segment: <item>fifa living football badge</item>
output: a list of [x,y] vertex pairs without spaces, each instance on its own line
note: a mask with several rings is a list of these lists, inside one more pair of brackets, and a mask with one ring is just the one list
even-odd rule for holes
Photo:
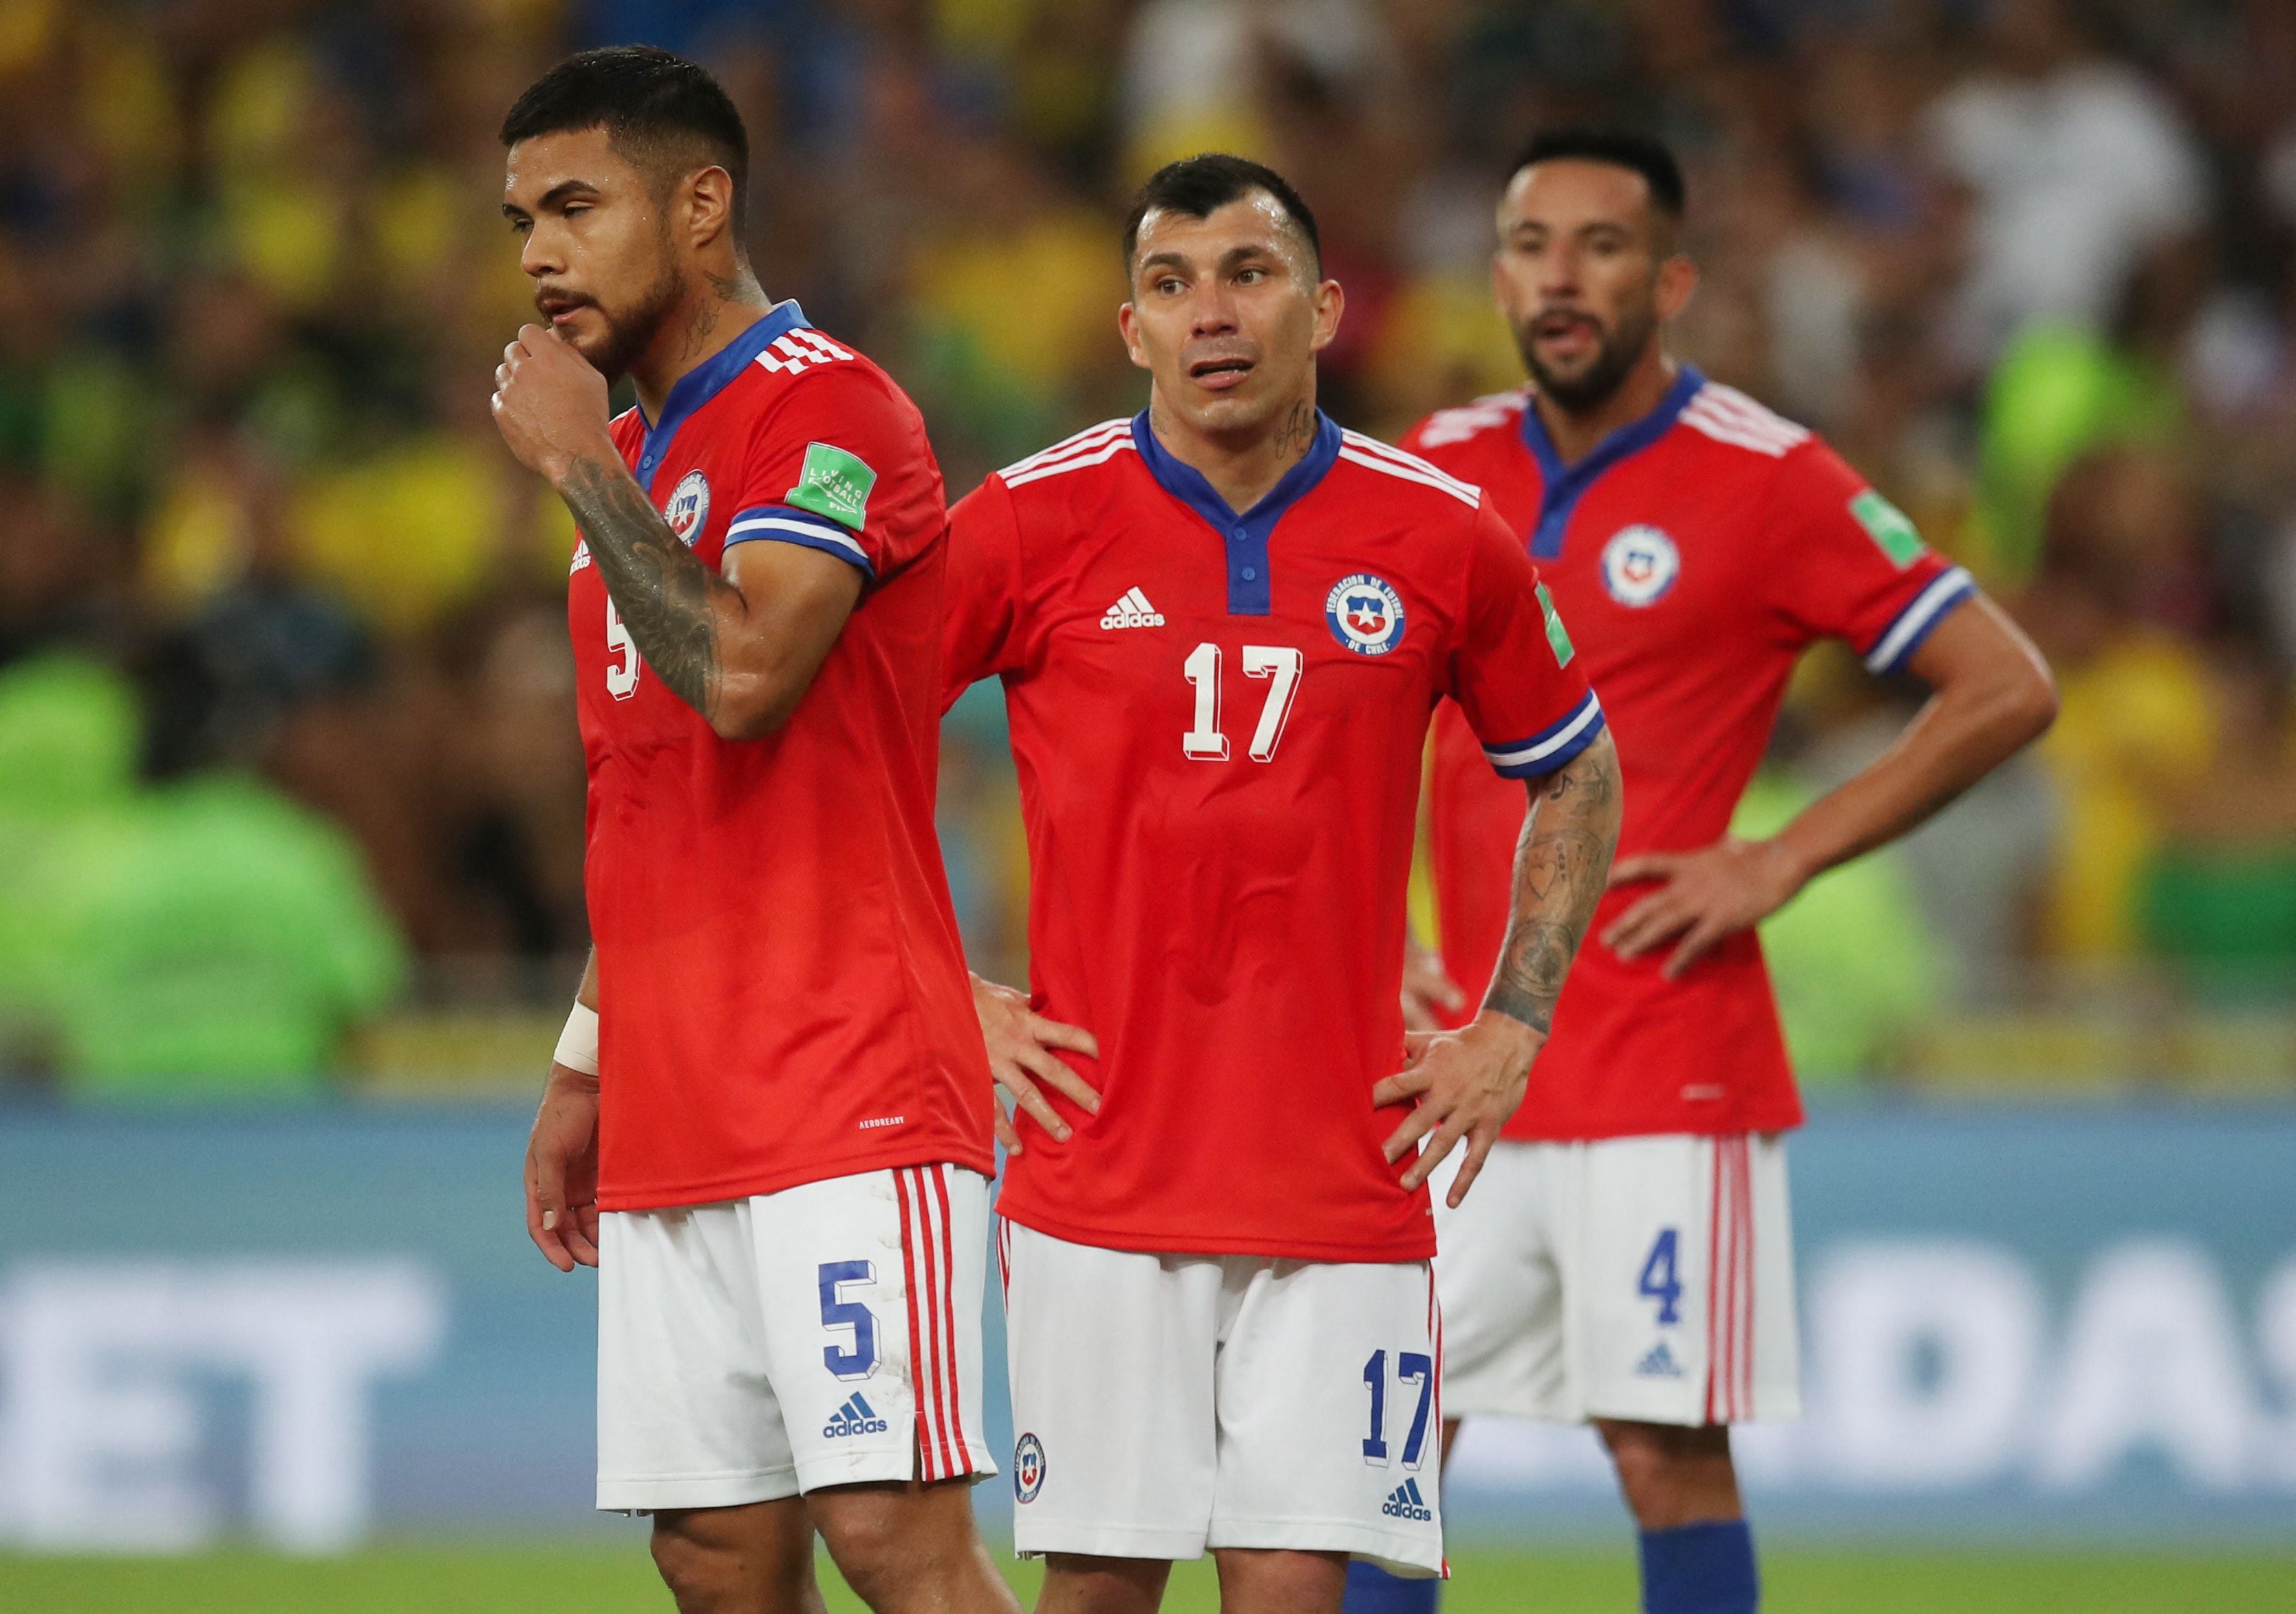
[[1342,646],[1365,656],[1376,657],[1388,653],[1400,642],[1405,627],[1405,611],[1398,594],[1386,580],[1370,574],[1357,573],[1342,578],[1331,589],[1326,601],[1327,621],[1333,636]]
[[677,537],[689,547],[695,544],[706,522],[709,502],[709,487],[701,471],[696,470],[687,473],[677,484],[664,512],[665,518]]
[[816,441],[808,444],[798,483],[785,495],[788,504],[825,517],[857,532],[865,525],[867,502],[877,479],[874,471],[857,455],[832,445]]
[[1652,604],[1669,590],[1680,571],[1680,557],[1675,544],[1664,531],[1652,525],[1636,524],[1622,528],[1609,540],[1602,553],[1602,572],[1605,588],[1620,603],[1638,609]]
[[1013,1478],[1016,1498],[1021,1504],[1032,1502],[1040,1492],[1047,1471],[1042,1444],[1034,1434],[1024,1432],[1016,1442],[1013,1463]]

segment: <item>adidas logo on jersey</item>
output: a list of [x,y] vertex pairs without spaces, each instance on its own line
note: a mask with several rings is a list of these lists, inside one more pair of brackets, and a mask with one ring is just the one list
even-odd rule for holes
[[1157,612],[1139,588],[1134,587],[1108,610],[1100,621],[1101,628],[1109,629],[1164,626],[1166,619],[1160,612]]
[[1431,1522],[1435,1515],[1425,1501],[1414,1479],[1410,1479],[1395,1489],[1382,1505],[1382,1511],[1384,1515],[1422,1522]]
[[1666,1341],[1660,1340],[1637,1363],[1634,1370],[1636,1375],[1676,1378],[1683,1377],[1683,1371],[1673,1356]]
[[889,1429],[888,1421],[878,1416],[860,1393],[855,1392],[829,1419],[823,1428],[823,1436],[832,1438],[884,1432]]

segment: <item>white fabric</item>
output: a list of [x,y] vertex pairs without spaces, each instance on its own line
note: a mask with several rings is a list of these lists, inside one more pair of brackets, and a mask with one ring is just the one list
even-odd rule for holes
[[[1226,1547],[1348,1552],[1413,1577],[1441,1572],[1439,1331],[1428,1265],[1324,1263],[1259,1258],[1142,1254],[1072,1243],[1006,1221],[1001,1225],[1015,1431],[1015,1544],[1017,1551],[1185,1560]],[[1380,1379],[1381,1421],[1374,1429],[1372,1377]]]
[[554,1053],[554,1062],[592,1077],[598,1075],[599,1018],[596,1011],[577,1001],[573,1005]]
[[1452,1417],[1498,1412],[1570,1423],[1602,1417],[1685,1425],[1794,1419],[1800,1415],[1799,1364],[1785,1154],[1782,1137],[1668,1135],[1569,1143],[1498,1143],[1462,1208],[1444,1204],[1456,1167],[1447,1161],[1433,1183],[1439,1244],[1437,1278],[1447,1333],[1444,1398]]
[[981,1308],[986,1281],[988,1182],[976,1172],[931,1165],[840,1176],[736,1201],[601,1216],[597,1507],[633,1511],[730,1505],[776,1499],[831,1485],[993,1474],[981,1401]]
[[1941,166],[1976,193],[1972,263],[1963,291],[1964,320],[1978,358],[1988,358],[2025,324],[2047,317],[2099,325],[2110,319],[2128,273],[2149,247],[2205,223],[2210,184],[2202,152],[2171,102],[2143,77],[2118,64],[2095,60],[2069,64],[2038,82],[1986,75],[1949,89],[1926,113],[1930,143]]

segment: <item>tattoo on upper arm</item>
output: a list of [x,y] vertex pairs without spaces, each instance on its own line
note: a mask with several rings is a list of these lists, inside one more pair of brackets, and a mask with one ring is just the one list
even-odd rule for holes
[[1620,826],[1622,805],[1615,750],[1605,733],[1558,772],[1529,785],[1529,808],[1517,848],[1509,924],[1484,1005],[1547,1033],[1570,964],[1604,889]]
[[576,462],[568,473],[562,495],[581,528],[622,622],[646,663],[669,689],[706,717],[712,716],[720,684],[718,606],[729,597],[738,604],[738,591],[706,568],[677,537],[625,467],[587,459]]

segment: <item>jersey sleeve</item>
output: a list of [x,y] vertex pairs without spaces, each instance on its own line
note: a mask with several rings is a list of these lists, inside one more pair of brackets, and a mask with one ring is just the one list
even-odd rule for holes
[[977,680],[1016,669],[1021,663],[1020,618],[1021,551],[1019,520],[1011,494],[999,476],[992,476],[951,510],[944,609],[944,709]]
[[815,372],[790,388],[759,419],[747,453],[737,507],[726,528],[726,546],[753,541],[778,541],[816,549],[854,565],[872,582],[882,582],[906,566],[939,534],[939,478],[914,410],[882,378],[857,367],[836,365]]
[[1943,618],[1978,591],[1970,575],[1927,548],[1908,519],[1823,442],[1812,441],[1792,453],[1779,469],[1764,526],[1782,547],[1770,573],[1783,592],[1778,607],[1807,638],[1837,637],[1849,643],[1875,674],[1898,672]]
[[1486,497],[1477,513],[1459,638],[1450,658],[1450,688],[1493,768],[1504,777],[1528,779],[1563,767],[1601,733],[1606,720],[1576,660],[1576,653],[1555,606],[1523,545]]

